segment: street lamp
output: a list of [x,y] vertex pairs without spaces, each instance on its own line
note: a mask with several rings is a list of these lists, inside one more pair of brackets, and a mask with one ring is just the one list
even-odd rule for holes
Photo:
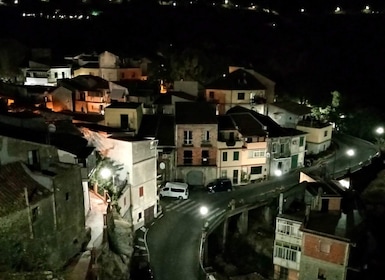
[[[199,212],[200,210],[200,213],[202,217],[203,220],[204,218],[208,213],[208,208],[205,206],[201,206]],[[203,223],[203,230],[204,230],[208,227],[208,223],[207,221]]]
[[375,131],[377,136],[376,138],[377,140],[377,144],[379,149],[381,150],[381,147],[383,143],[383,138],[382,138],[385,131],[383,127],[381,126],[382,127],[377,127]]
[[115,177],[112,172],[109,168],[102,168],[100,172],[100,174],[103,179],[107,179],[112,178],[112,184],[113,198],[116,199],[116,190],[115,181]]
[[276,170],[274,171],[276,172],[274,172],[277,177],[280,177],[282,174],[282,170],[278,169]]
[[352,149],[348,149],[346,153],[348,155],[349,159],[349,170],[350,172],[351,164],[351,158],[355,155],[355,151]]

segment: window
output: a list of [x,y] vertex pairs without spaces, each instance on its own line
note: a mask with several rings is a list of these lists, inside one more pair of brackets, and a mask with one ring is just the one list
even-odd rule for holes
[[299,146],[304,146],[304,137],[300,137],[300,142]]
[[192,151],[184,151],[184,160],[183,158],[184,164],[192,164]]
[[238,100],[244,100],[245,98],[245,93],[243,92],[239,92],[238,95]]
[[223,152],[222,157],[222,161],[227,161],[227,152]]
[[66,201],[68,201],[70,197],[70,195],[68,191],[67,193],[66,191],[65,196]]
[[191,145],[192,143],[192,131],[184,131],[184,144],[187,145]]
[[65,76],[65,72],[62,72],[62,77],[64,80]]
[[126,197],[124,197],[124,206],[126,206]]
[[318,271],[318,276],[317,280],[324,280],[328,279],[326,277],[326,270],[324,269],[319,268]]
[[210,140],[210,132],[208,131],[204,131],[203,135],[202,136],[202,141],[205,142],[209,142]]
[[265,157],[265,150],[252,150],[251,152],[250,150],[248,154],[250,155],[247,157],[252,158],[258,158]]
[[214,92],[212,91],[209,92],[209,97],[210,99],[214,99]]
[[208,165],[209,163],[209,151],[207,150],[202,150],[202,165]]
[[142,185],[139,189],[139,197],[143,197],[144,193],[144,189]]
[[327,137],[328,135],[328,131],[326,129],[324,132],[324,137]]
[[142,212],[139,212],[138,215],[138,220],[139,222],[142,218]]
[[289,269],[285,267],[281,266],[280,265],[279,276],[278,280],[279,279],[288,279],[289,273]]
[[183,189],[175,188],[171,188],[171,192],[183,193],[186,191]]
[[240,152],[236,151],[234,152],[233,153],[233,161],[238,161],[239,159],[239,153]]
[[261,174],[262,172],[262,166],[253,166],[255,167],[251,167],[251,172],[249,173],[254,174]]
[[221,178],[227,178],[227,170],[221,170]]
[[321,240],[319,246],[319,248],[320,252],[327,253],[327,254],[330,253],[330,249],[331,245],[329,242],[326,242]]
[[58,73],[56,71],[54,74],[54,78],[58,78]]
[[33,208],[32,209],[31,214],[31,218],[32,222],[35,222],[37,220],[39,213],[39,207],[37,206]]

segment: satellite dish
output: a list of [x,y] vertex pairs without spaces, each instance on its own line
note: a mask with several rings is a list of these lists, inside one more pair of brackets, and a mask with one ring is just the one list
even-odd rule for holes
[[56,126],[54,124],[50,123],[49,125],[48,123],[48,132],[51,133],[55,133],[56,131]]

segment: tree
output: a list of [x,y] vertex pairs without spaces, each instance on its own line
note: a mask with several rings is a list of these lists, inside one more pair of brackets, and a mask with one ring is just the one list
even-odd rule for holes
[[330,93],[332,96],[331,104],[323,108],[321,107],[314,106],[312,109],[312,116],[317,120],[326,122],[327,121],[335,122],[337,121],[339,112],[338,111],[340,105],[341,95],[338,91],[333,91]]
[[[112,204],[116,204],[117,200],[121,194],[121,191],[124,184],[120,181],[117,175],[118,171],[123,169],[123,164],[119,164],[110,158],[97,154],[97,164],[90,177],[90,181],[92,185],[97,185],[97,190],[100,195],[104,195],[104,192],[107,191],[109,196],[112,200]],[[107,177],[103,177],[103,170],[110,170],[111,175]]]

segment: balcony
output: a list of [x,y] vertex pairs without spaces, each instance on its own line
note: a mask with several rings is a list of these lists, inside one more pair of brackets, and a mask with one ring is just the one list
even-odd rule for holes
[[208,140],[202,140],[201,145],[201,147],[212,147],[212,145],[210,141]]
[[214,158],[201,157],[197,158],[183,158],[183,163],[178,164],[178,166],[216,166],[216,159]]

